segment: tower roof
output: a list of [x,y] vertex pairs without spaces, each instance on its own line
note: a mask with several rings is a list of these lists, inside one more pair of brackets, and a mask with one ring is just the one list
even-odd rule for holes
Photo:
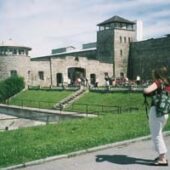
[[32,48],[21,45],[18,44],[11,39],[9,39],[5,41],[1,41],[0,43],[0,47],[15,47],[20,48],[18,47],[23,48],[27,48],[28,50],[32,50],[30,49]]
[[118,16],[115,16],[111,17],[111,18],[104,21],[96,25],[98,25],[99,26],[111,23],[122,23],[135,24],[135,22],[131,21],[128,20]]

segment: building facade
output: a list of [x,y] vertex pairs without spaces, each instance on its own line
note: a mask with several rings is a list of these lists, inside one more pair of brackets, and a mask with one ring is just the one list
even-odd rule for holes
[[31,64],[29,55],[29,51],[32,49],[29,47],[22,46],[15,43],[10,39],[9,40],[5,42],[1,42],[0,47],[0,80],[3,80],[13,75],[19,74],[20,76],[24,77],[26,84],[30,83],[29,82],[29,78],[31,70]]
[[99,85],[105,85],[105,77],[106,75],[110,77],[115,78],[122,76],[126,76],[130,79],[134,80],[138,76],[145,80],[151,78],[151,70],[157,67],[164,65],[169,66],[170,64],[170,36],[142,41],[137,41],[137,27],[135,22],[117,16],[115,16],[103,22],[98,24],[97,41],[92,43],[83,44],[83,49],[79,50],[72,46],[56,49],[52,49],[52,53],[47,56],[32,58],[29,55],[30,47],[28,47],[17,45],[11,40],[0,43],[0,81],[12,75],[17,74],[25,78],[26,85],[49,87],[53,86],[72,85],[77,84],[79,79],[85,83],[92,85],[98,84]]

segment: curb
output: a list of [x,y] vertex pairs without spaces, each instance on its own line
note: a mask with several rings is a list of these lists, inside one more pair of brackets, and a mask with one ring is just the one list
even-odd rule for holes
[[[115,147],[125,145],[132,143],[138,142],[140,141],[144,141],[149,139],[152,137],[149,135],[147,136],[145,136],[137,138],[132,139],[119,142],[117,142],[109,144],[104,145],[91,148],[70,153],[57,156],[53,156],[37,160],[29,162],[16,165],[5,168],[0,169],[3,170],[13,170],[18,168],[22,168],[26,167],[40,164],[48,162],[55,160],[59,160],[60,159],[74,157],[79,155],[86,154],[97,151],[106,149]],[[170,131],[168,131],[164,132],[165,137],[170,135]]]

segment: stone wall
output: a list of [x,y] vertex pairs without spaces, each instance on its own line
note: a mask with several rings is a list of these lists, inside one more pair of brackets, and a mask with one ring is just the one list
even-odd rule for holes
[[8,115],[15,116],[19,118],[22,118],[34,120],[43,121],[48,123],[49,122],[54,122],[64,120],[74,119],[78,118],[82,118],[86,116],[87,115],[82,114],[78,114],[73,112],[69,113],[70,112],[61,112],[58,110],[54,110],[35,108],[24,107],[16,106],[12,106],[1,104],[0,105],[0,113],[2,113]]
[[130,42],[131,42],[135,41],[136,37],[136,35],[135,31],[123,30],[119,29],[115,29],[114,32],[115,37],[114,40],[114,61],[115,65],[114,67],[115,77],[119,77],[121,72],[125,74],[125,77],[127,74],[128,62],[129,52],[129,48]]
[[[31,74],[29,85],[36,86],[49,87],[51,84],[51,76],[50,65],[50,61],[47,57],[44,61],[44,59],[35,61],[33,60],[31,60]],[[39,76],[39,72],[42,71],[44,74],[44,80],[41,80]]]
[[113,63],[114,53],[114,30],[110,29],[108,30],[98,31],[97,34],[97,59],[101,62],[109,63],[111,64]]
[[[112,64],[102,63],[97,60],[89,59],[85,57],[81,57],[77,60],[75,56],[64,56],[59,57],[51,56],[51,58],[49,57],[45,59],[38,59],[37,57],[37,62],[34,58],[31,62],[31,76],[30,85],[37,86],[48,87],[52,85],[53,86],[57,86],[57,81],[56,74],[61,73],[63,77],[64,84],[68,85],[70,81],[68,77],[68,69],[72,67],[85,69],[86,74],[86,78],[90,81],[90,76],[91,74],[95,74],[99,82],[99,85],[105,85],[104,74],[106,71],[111,77],[112,75]],[[44,80],[40,80],[39,77],[38,72],[43,70],[44,74]]]
[[107,63],[113,64],[113,73],[112,73],[114,77],[119,77],[121,72],[123,72],[126,76],[127,74],[128,61],[129,51],[129,44],[136,39],[136,35],[135,31],[131,31],[123,29],[107,29],[109,30],[98,31],[97,34],[97,59],[102,62]]
[[24,77],[26,85],[28,83],[29,79],[29,75],[28,75],[31,68],[30,67],[30,58],[29,56],[21,55],[15,55],[3,56],[4,55],[0,56],[0,80],[3,80],[11,76],[11,70],[16,70],[18,75]]
[[151,79],[151,74],[152,70],[158,67],[163,66],[170,66],[170,37],[165,37],[161,38],[155,39],[150,39],[145,41],[137,42],[132,43],[130,47],[130,52],[128,70],[128,75],[130,79],[136,79],[136,76],[139,75],[143,80]]
[[59,73],[63,73],[63,78],[65,83],[69,82],[68,75],[68,69],[71,67],[82,68],[86,70],[86,77],[89,81],[90,79],[90,74],[96,74],[96,77],[99,81],[99,85],[103,85],[105,83],[104,78],[104,72],[108,72],[108,73],[111,77],[112,73],[112,64],[110,64],[102,63],[97,60],[89,60],[85,57],[80,57],[78,62],[75,58],[74,56],[68,56],[63,59],[64,58],[52,58],[52,83],[55,87],[56,83],[56,74]]

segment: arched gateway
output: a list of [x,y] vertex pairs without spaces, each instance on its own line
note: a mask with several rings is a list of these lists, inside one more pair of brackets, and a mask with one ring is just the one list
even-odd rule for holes
[[69,68],[68,69],[68,77],[70,80],[70,85],[75,85],[81,82],[77,82],[79,81],[79,78],[83,84],[86,78],[86,70],[84,68],[78,67],[71,67]]

